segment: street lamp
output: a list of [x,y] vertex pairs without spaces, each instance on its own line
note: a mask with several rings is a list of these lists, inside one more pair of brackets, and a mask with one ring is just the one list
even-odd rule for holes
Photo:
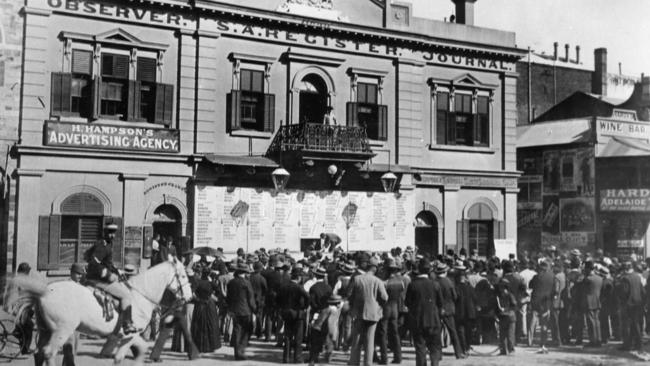
[[290,173],[285,169],[280,167],[274,170],[271,175],[275,189],[279,191],[283,191],[286,186],[290,177]]
[[386,192],[393,192],[394,190],[397,179],[396,175],[389,171],[389,172],[383,174],[380,179],[384,190]]

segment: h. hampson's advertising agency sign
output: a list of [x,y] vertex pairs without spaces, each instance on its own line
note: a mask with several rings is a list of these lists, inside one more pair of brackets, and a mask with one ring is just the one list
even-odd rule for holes
[[157,129],[142,127],[120,126],[83,123],[67,123],[48,121],[46,125],[45,138],[45,144],[51,146],[61,146],[119,150],[126,150],[175,153],[180,151],[180,146],[179,130],[173,129]]

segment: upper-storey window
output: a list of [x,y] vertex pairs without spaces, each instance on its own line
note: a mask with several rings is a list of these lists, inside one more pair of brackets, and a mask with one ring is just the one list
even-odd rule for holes
[[360,126],[365,128],[368,138],[372,139],[385,141],[388,137],[388,119],[387,106],[382,104],[382,90],[383,80],[386,74],[385,72],[355,68],[351,68],[349,72],[352,78],[352,101],[347,103],[347,124],[353,126]]
[[160,83],[162,62],[166,45],[142,41],[120,29],[97,35],[88,35],[63,32],[65,52],[64,72],[52,72],[51,105],[51,115],[60,117],[67,116],[86,118],[93,120],[100,118],[171,125],[173,106],[173,85]]
[[431,137],[432,145],[456,145],[490,147],[491,113],[491,103],[494,86],[481,84],[473,77],[467,75],[463,77],[452,81],[429,80],[432,87],[432,104],[435,109],[432,115]]
[[227,95],[228,108],[227,112],[227,131],[246,130],[264,132],[273,132],[275,128],[275,95],[268,93],[269,85],[270,69],[274,59],[262,56],[233,53],[228,56],[233,63],[232,91]]

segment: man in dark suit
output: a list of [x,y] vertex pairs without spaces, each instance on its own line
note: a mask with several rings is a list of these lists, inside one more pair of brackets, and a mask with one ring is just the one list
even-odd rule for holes
[[245,264],[241,263],[236,267],[235,276],[227,285],[227,298],[228,308],[233,316],[234,327],[232,336],[233,340],[235,360],[246,360],[245,352],[252,329],[252,316],[256,310],[255,295],[251,283],[246,277],[250,272],[249,267]]
[[253,263],[254,272],[250,276],[250,280],[255,296],[256,307],[257,307],[255,314],[255,332],[254,332],[258,339],[262,337],[263,328],[264,324],[263,319],[263,312],[265,304],[265,297],[268,288],[266,279],[262,276],[261,272],[264,266],[259,261]]
[[554,284],[554,276],[547,261],[542,261],[539,265],[539,270],[538,274],[534,276],[529,285],[532,290],[531,299],[532,317],[530,323],[528,337],[528,346],[532,346],[534,336],[537,325],[540,324],[541,342],[541,346],[542,352],[547,352],[545,347],[547,338],[547,330],[550,318],[550,311],[552,307]]
[[294,268],[291,273],[291,280],[282,284],[278,292],[277,303],[284,322],[285,332],[285,340],[283,350],[283,363],[288,363],[291,358],[294,363],[303,363],[302,350],[302,345],[306,319],[306,310],[309,305],[310,299],[309,295],[300,283],[303,275],[302,269],[298,268]]
[[447,273],[449,269],[448,265],[444,263],[440,263],[435,267],[436,281],[439,285],[443,302],[443,314],[441,318],[443,324],[446,328],[453,346],[455,355],[457,359],[466,358],[465,354],[461,348],[459,341],[455,323],[455,304],[458,296],[454,285],[447,276]]
[[[185,306],[175,307],[177,306],[175,297],[170,291],[165,291],[161,302],[162,306],[170,310],[173,308],[170,315],[162,319],[161,320],[161,328],[150,355],[150,359],[154,362],[161,362],[160,356],[163,348],[167,340],[175,328],[179,328],[182,332],[187,343],[186,351],[190,360],[194,360],[199,358],[199,351],[192,338],[187,321],[186,308]],[[168,314],[168,311],[163,311],[163,313]]]
[[280,331],[281,325],[277,323],[281,322],[279,311],[277,304],[277,296],[280,290],[282,283],[282,274],[280,271],[283,265],[278,262],[276,254],[270,258],[268,267],[260,273],[265,279],[267,283],[267,292],[265,298],[264,310],[265,336],[265,341],[269,342],[271,335],[272,329],[276,329],[276,342],[281,343]]
[[562,346],[562,335],[560,329],[560,315],[564,306],[564,302],[562,296],[565,290],[567,281],[562,262],[558,260],[553,265],[554,280],[553,303],[550,319],[551,325],[551,333],[554,343],[558,346]]
[[383,315],[377,329],[380,351],[379,364],[387,364],[387,351],[389,347],[393,350],[394,356],[393,363],[401,363],[402,358],[401,349],[401,342],[399,332],[398,321],[400,312],[404,307],[404,299],[406,290],[406,286],[400,272],[402,268],[401,258],[388,258],[385,263],[385,267],[389,277],[386,281],[386,289],[388,296],[388,300],[383,306]]
[[328,300],[332,293],[332,288],[325,280],[327,273],[325,269],[321,267],[319,267],[311,271],[316,281],[309,289],[311,311],[311,315],[319,313],[323,309],[328,306]]
[[601,307],[600,296],[602,285],[602,278],[594,272],[594,265],[593,261],[586,261],[584,268],[584,273],[585,277],[583,281],[583,308],[585,312],[587,323],[588,333],[590,341],[585,347],[601,347],[601,333],[599,316],[599,312]]
[[475,291],[468,281],[466,273],[467,269],[463,264],[457,264],[454,268],[456,275],[455,287],[458,295],[455,305],[455,322],[458,334],[459,341],[462,352],[465,356],[468,356],[472,339],[472,329],[476,321],[476,296]]
[[508,288],[509,293],[515,297],[517,304],[517,309],[516,313],[517,315],[521,314],[521,310],[524,304],[524,302],[528,300],[528,295],[527,288],[525,280],[520,273],[516,272],[514,265],[511,261],[504,261],[502,265],[503,273],[503,278],[507,280]]
[[620,280],[617,291],[619,295],[619,301],[621,305],[622,323],[622,327],[623,343],[622,350],[632,350],[641,351],[642,341],[641,325],[643,324],[643,311],[645,295],[645,290],[641,282],[641,277],[634,271],[632,263],[629,261],[624,263],[623,268],[625,272]]
[[388,300],[388,296],[383,282],[375,275],[378,265],[378,259],[374,258],[361,258],[359,266],[361,273],[352,279],[348,290],[351,315],[355,318],[352,333],[352,350],[348,364],[357,366],[360,362],[361,348],[364,348],[364,366],[371,366],[374,353],[374,344],[376,327],[378,322],[382,316],[382,304]]
[[432,268],[428,260],[423,259],[419,262],[415,277],[409,285],[406,292],[405,303],[409,310],[407,317],[407,321],[412,334],[416,357],[416,366],[427,366],[427,353],[429,353],[432,366],[438,366],[442,356],[441,328],[440,313],[443,307],[443,302],[439,285],[428,277]]
[[601,276],[603,280],[600,296],[601,304],[601,309],[599,314],[601,330],[601,343],[606,344],[612,334],[610,326],[610,316],[613,320],[614,315],[617,310],[616,299],[613,280],[610,276],[610,272],[608,268],[604,266],[601,266],[596,273]]

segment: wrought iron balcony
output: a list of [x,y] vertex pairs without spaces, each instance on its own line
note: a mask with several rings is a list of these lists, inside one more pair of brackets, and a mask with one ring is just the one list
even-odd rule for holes
[[375,155],[370,148],[365,128],[345,126],[308,123],[285,125],[280,127],[268,149],[266,155],[270,157],[277,157],[280,153],[295,156],[297,155],[303,159],[333,160],[346,161],[366,161]]

